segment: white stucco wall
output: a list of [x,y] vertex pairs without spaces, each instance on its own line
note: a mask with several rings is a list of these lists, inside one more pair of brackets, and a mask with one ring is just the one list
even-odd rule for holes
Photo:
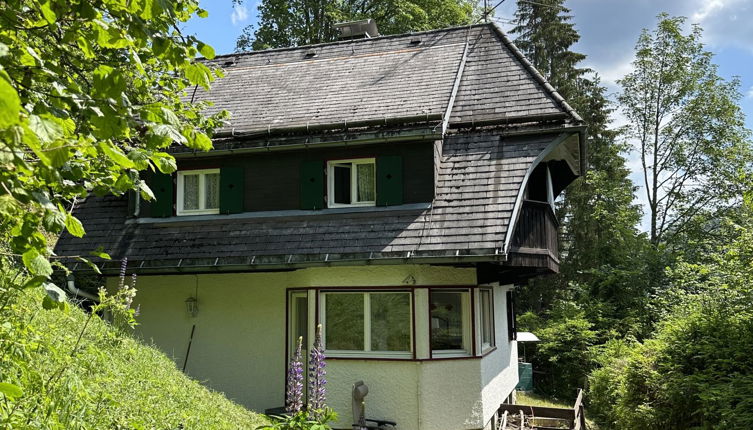
[[[284,404],[286,301],[287,288],[330,287],[415,286],[417,343],[417,358],[428,358],[428,333],[422,341],[420,332],[428,332],[428,290],[420,286],[473,286],[476,281],[474,269],[424,266],[377,266],[317,268],[271,273],[139,276],[135,304],[140,307],[138,332],[143,338],[153,341],[182,368],[192,326],[196,326],[186,371],[193,377],[253,410],[261,411]],[[518,360],[507,339],[504,287],[495,287],[496,338],[497,350],[482,359],[427,361],[328,360],[328,403],[342,416],[336,427],[349,428],[352,422],[351,401],[351,385],[358,380],[364,380],[371,390],[366,400],[368,417],[395,419],[403,430],[460,430],[481,428],[489,420],[500,403],[517,382],[517,368],[507,368]],[[197,294],[199,312],[196,318],[188,317],[184,300]],[[314,317],[314,299],[311,293],[309,316]],[[110,287],[114,286],[118,280],[110,279]]]
[[482,358],[480,368],[482,390],[481,388],[483,408],[484,426],[492,416],[493,417],[499,406],[514,389],[518,382],[517,353],[516,342],[508,340],[506,292],[513,286],[495,286],[494,291],[495,329],[495,338],[496,350]]

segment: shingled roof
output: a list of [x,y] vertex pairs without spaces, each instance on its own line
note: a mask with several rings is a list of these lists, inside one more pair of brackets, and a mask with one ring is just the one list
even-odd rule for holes
[[[216,104],[206,112],[212,113],[224,108],[233,114],[228,129],[238,134],[292,127],[347,123],[354,124],[364,120],[409,118],[446,114],[456,78],[461,77],[449,120],[450,125],[481,122],[506,118],[513,121],[534,117],[558,117],[574,122],[581,121],[578,116],[522,55],[502,31],[492,23],[424,32],[222,56],[209,63],[223,68],[227,76],[215,82],[209,93],[198,89],[193,96],[195,100],[210,100]],[[466,60],[460,70],[467,44]]]
[[[386,118],[398,122],[423,116],[437,129],[445,118],[448,131],[444,136],[438,156],[435,199],[431,204],[378,208],[268,213],[161,219],[128,219],[127,200],[117,197],[89,198],[75,210],[88,232],[82,240],[63,234],[54,251],[59,255],[77,255],[101,247],[115,259],[126,257],[143,270],[247,269],[361,262],[429,261],[504,261],[523,182],[533,163],[555,141],[564,139],[563,129],[580,123],[580,118],[544,80],[496,26],[487,24],[467,27],[219,57],[212,62],[226,69],[226,77],[218,80],[209,93],[197,92],[195,98],[215,101],[215,109],[229,109],[233,115],[225,138],[238,143],[238,136],[298,126],[325,128],[337,124],[357,124]],[[501,136],[499,129],[468,132],[459,129],[480,124],[528,123],[542,125],[547,122],[549,129],[538,134]]]

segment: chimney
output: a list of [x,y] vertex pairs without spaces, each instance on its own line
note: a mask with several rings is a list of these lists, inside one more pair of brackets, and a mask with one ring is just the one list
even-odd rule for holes
[[373,19],[366,19],[357,21],[338,23],[334,24],[334,28],[340,31],[339,40],[347,40],[356,39],[377,37],[379,34],[376,23]]

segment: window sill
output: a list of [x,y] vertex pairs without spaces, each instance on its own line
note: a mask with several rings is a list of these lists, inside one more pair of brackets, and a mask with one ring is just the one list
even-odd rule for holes
[[482,350],[481,357],[486,357],[486,356],[491,354],[497,350],[497,347],[495,346],[490,346],[492,347],[488,347]]
[[468,358],[473,357],[468,351],[462,350],[439,350],[431,352],[431,359],[455,358]]
[[352,359],[369,360],[412,360],[413,356],[411,352],[397,352],[393,353],[377,352],[355,352],[333,351],[326,351],[325,349],[324,353],[327,359],[347,359],[354,360]]
[[178,217],[194,216],[203,215],[219,215],[219,209],[212,209],[208,210],[201,210],[183,211],[177,212],[176,215]]

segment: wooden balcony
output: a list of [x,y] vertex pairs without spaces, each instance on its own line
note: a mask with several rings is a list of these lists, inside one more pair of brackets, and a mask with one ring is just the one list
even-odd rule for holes
[[540,273],[540,268],[557,273],[559,269],[559,254],[558,231],[559,224],[549,203],[530,200],[524,200],[516,226],[510,249],[510,254],[508,260],[508,265],[518,267],[529,267]]

